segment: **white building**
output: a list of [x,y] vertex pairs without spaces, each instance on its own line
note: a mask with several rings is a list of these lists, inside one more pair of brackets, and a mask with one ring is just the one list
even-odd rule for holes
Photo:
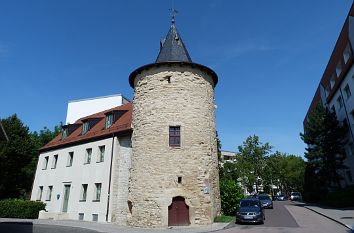
[[75,122],[79,119],[86,116],[102,111],[115,107],[131,102],[129,100],[120,94],[115,94],[117,95],[112,95],[100,97],[90,98],[86,99],[74,100],[68,102],[66,121],[66,124],[74,123]]
[[64,126],[63,134],[59,135],[52,141],[41,149],[32,193],[31,200],[39,200],[46,203],[46,212],[41,212],[39,218],[68,219],[78,219],[91,221],[115,221],[124,223],[126,217],[129,173],[131,152],[131,120],[132,104],[128,103],[121,106],[91,115],[80,119],[73,124]]
[[353,176],[354,172],[354,95],[354,65],[353,61],[354,31],[354,5],[352,5],[330,58],[314,96],[304,121],[304,126],[306,125],[308,115],[319,103],[335,112],[339,121],[348,126],[348,134],[343,151],[347,154],[343,164],[349,168],[339,171],[344,178],[343,185],[349,185],[354,184]]

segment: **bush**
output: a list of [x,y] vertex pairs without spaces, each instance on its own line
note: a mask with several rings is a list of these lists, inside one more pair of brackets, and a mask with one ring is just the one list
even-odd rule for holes
[[240,201],[244,196],[241,188],[232,180],[220,180],[220,189],[221,203],[221,207],[223,214],[233,216],[235,215],[237,207],[238,207]]
[[18,199],[6,199],[4,200],[0,200],[0,217],[3,218],[13,218],[30,219],[34,219],[38,218],[38,215],[40,210],[44,210],[46,204],[42,202],[31,201]]
[[332,192],[328,193],[324,202],[327,205],[334,207],[342,208],[343,207],[354,207],[354,186],[348,186],[348,187]]

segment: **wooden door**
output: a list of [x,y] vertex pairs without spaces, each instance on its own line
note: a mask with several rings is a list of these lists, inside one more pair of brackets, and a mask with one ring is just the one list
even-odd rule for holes
[[168,225],[171,226],[181,226],[190,225],[189,216],[189,207],[186,205],[185,200],[183,197],[178,196],[173,198],[172,203],[168,208]]

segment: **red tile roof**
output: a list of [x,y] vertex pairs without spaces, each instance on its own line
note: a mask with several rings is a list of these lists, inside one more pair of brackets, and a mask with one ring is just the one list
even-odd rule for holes
[[[57,136],[50,142],[40,149],[40,152],[56,149],[69,146],[87,141],[91,141],[97,138],[102,138],[112,136],[112,134],[118,134],[131,133],[132,129],[132,103],[128,103],[120,106],[97,113],[81,118],[74,123],[76,124],[80,124],[80,126],[64,139],[62,139],[62,132]],[[105,114],[113,111],[122,111],[124,112],[113,124],[110,128],[106,129],[105,126]],[[93,126],[86,134],[82,135],[82,122],[88,119],[99,119],[98,123]]]

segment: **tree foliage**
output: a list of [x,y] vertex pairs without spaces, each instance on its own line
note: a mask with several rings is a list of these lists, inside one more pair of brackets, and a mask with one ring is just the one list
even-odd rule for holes
[[238,207],[240,201],[244,196],[243,197],[243,192],[240,186],[236,184],[236,182],[232,180],[226,180],[222,179],[224,180],[220,180],[220,188],[221,206],[223,213],[223,214],[233,216],[235,215],[237,207]]
[[[239,152],[235,154],[235,162],[227,162],[223,164],[220,169],[220,180],[231,180],[242,185],[250,193],[259,192],[259,185],[263,185],[263,191],[271,194],[275,185],[278,192],[287,193],[294,190],[301,191],[304,183],[305,163],[302,157],[288,154],[277,151],[271,155],[271,147],[269,143],[262,143],[257,136],[253,135],[248,137],[239,148]],[[254,190],[254,185],[257,188]]]
[[340,124],[337,119],[335,113],[330,111],[321,105],[318,105],[309,115],[304,129],[304,133],[300,133],[301,139],[309,146],[306,149],[305,156],[308,161],[306,174],[312,177],[306,176],[307,179],[311,179],[306,181],[306,187],[312,189],[311,192],[317,192],[321,189],[327,190],[333,187],[339,187],[341,177],[338,173],[339,170],[345,168],[343,165],[343,161],[345,158],[345,154],[342,149],[344,140],[347,135],[348,129],[345,121],[344,124]]
[[253,185],[256,184],[256,192],[258,192],[259,180],[262,177],[265,166],[265,158],[271,151],[272,146],[268,143],[263,144],[259,139],[259,137],[255,135],[248,137],[244,143],[238,147],[239,152],[237,158],[236,157],[237,163],[236,161],[240,174],[240,175],[249,192],[253,192]]
[[57,134],[59,129],[58,127],[53,132],[45,128],[38,133],[31,133],[28,127],[24,125],[22,121],[15,114],[5,119],[1,120],[1,122],[9,138],[9,141],[4,141],[0,142],[0,199],[9,198],[23,198],[27,196],[31,190],[31,188],[38,158],[38,149],[51,140]]
[[272,192],[272,185],[275,185],[281,193],[288,193],[295,190],[298,191],[302,191],[304,180],[305,166],[305,162],[300,156],[290,155],[276,151],[275,153],[266,158],[266,165],[264,169],[262,178],[263,184],[267,192]]

